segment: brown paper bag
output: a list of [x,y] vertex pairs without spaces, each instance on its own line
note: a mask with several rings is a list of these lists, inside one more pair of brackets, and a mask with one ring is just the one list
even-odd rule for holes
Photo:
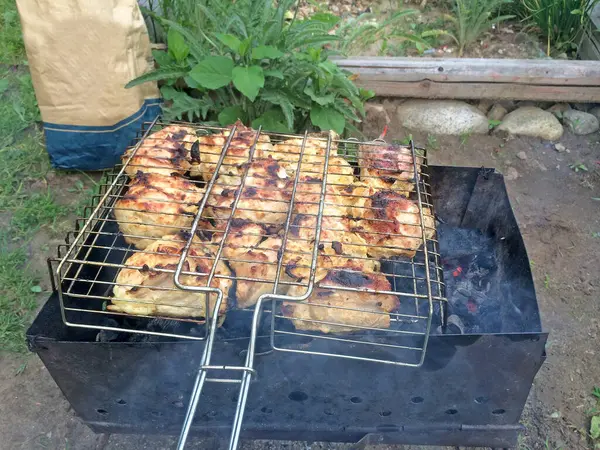
[[151,69],[153,64],[147,29],[136,0],[17,0],[32,78],[44,125],[47,148],[54,166],[63,168],[98,169],[113,166],[139,130],[142,122],[152,120],[160,111],[159,92],[155,83],[145,83],[129,90],[124,88],[126,83]]

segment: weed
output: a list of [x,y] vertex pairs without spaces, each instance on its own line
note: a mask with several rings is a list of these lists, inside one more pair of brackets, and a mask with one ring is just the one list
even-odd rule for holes
[[414,135],[410,134],[404,138],[400,140],[396,140],[398,139],[391,141],[395,144],[404,145],[409,145],[413,140],[413,136]]
[[545,274],[544,279],[544,285],[545,289],[549,289],[550,285],[550,278],[549,274]]
[[26,370],[27,366],[27,362],[23,362],[18,368],[15,372],[15,376],[21,375]]
[[590,14],[599,0],[522,0],[515,4],[519,16],[529,27],[538,30],[546,41],[546,52],[549,57],[553,51],[557,53],[576,50],[584,30],[588,27]]
[[582,172],[588,172],[589,170],[585,164],[581,162],[577,162],[577,163],[570,164],[569,167],[571,169],[577,173]]
[[600,401],[600,387],[594,386],[592,391],[592,395],[597,399]]
[[421,37],[436,36],[448,36],[458,45],[458,57],[462,56],[466,47],[476,41],[485,32],[492,28],[493,25],[503,21],[515,17],[512,15],[493,15],[505,5],[512,0],[454,0],[453,15],[447,15],[443,16],[451,23],[451,30],[445,29],[440,29],[430,30],[422,34]]
[[500,125],[502,122],[501,120],[497,120],[489,119],[488,122],[488,127],[491,131],[492,130],[496,127]]
[[593,232],[592,235],[593,238],[600,238],[600,232]]
[[466,146],[471,135],[471,132],[465,132],[460,135],[460,146],[464,148]]
[[427,142],[428,142],[427,146],[428,150],[438,150],[439,148],[439,144],[435,135],[429,134],[428,135]]

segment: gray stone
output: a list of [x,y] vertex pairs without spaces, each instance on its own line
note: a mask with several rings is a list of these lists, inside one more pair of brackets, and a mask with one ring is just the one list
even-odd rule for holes
[[485,114],[489,111],[493,104],[493,101],[489,100],[482,100],[478,103],[477,108]]
[[560,119],[563,116],[564,112],[571,109],[571,106],[567,103],[556,103],[546,110],[550,112]]
[[508,180],[516,180],[519,176],[519,174],[517,170],[513,167],[509,167],[506,172],[505,178]]
[[536,102],[535,101],[527,100],[523,100],[525,101],[520,101],[516,103],[516,107],[518,108],[527,107],[534,107],[538,106]]
[[599,120],[592,114],[577,110],[568,110],[563,113],[563,122],[570,130],[572,132],[577,135],[587,135],[596,132],[600,127]]
[[572,105],[574,109],[585,112],[587,112],[591,109],[593,105],[589,103],[573,103]]
[[516,157],[522,160],[526,160],[527,159],[527,155],[524,151],[520,151],[522,152],[517,153]]
[[506,115],[502,123],[495,129],[506,132],[512,135],[521,135],[537,137],[551,141],[560,139],[563,133],[563,127],[554,115],[537,107],[522,107]]
[[503,100],[501,101],[496,102],[496,103],[502,106],[509,112],[510,112],[516,109],[516,102],[512,100]]
[[505,117],[508,112],[507,109],[500,104],[496,103],[492,107],[487,114],[488,121],[489,120],[496,121],[500,121]]
[[559,143],[556,143],[555,146],[554,145],[556,151],[560,153],[565,151],[566,149],[566,148],[563,144]]
[[397,115],[401,125],[409,129],[431,133],[445,135],[486,134],[488,130],[488,119],[481,111],[474,106],[461,101],[447,100],[410,100],[398,106]]
[[595,107],[591,109],[588,112],[593,115],[600,121],[600,107]]
[[363,122],[362,133],[369,139],[373,139],[378,137],[383,131],[386,125],[388,125],[391,121],[386,109],[382,104],[372,103],[367,103],[365,106],[365,119]]

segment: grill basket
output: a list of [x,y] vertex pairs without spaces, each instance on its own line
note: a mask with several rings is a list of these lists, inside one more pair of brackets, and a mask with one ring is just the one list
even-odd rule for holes
[[[236,449],[254,366],[257,337],[266,332],[270,335],[270,351],[298,352],[419,368],[424,360],[436,302],[442,318],[444,290],[425,151],[410,145],[393,147],[401,156],[392,153],[384,141],[361,142],[329,135],[290,135],[250,131],[240,126],[218,128],[180,122],[165,123],[158,119],[146,126],[124,157],[123,163],[107,174],[100,190],[51,264],[63,319],[68,326],[91,328],[113,333],[128,332],[206,341],[178,448],[183,448],[205,382],[233,383],[241,385],[229,448]],[[171,125],[194,130],[200,145],[183,135],[168,138],[185,155],[191,154],[192,166],[185,169],[185,193],[174,195],[168,188],[144,195],[143,202],[161,207],[145,209],[143,215],[126,204],[135,183],[144,183],[144,172],[170,176],[173,159],[149,157],[149,150],[161,151],[166,141],[154,137]],[[248,316],[240,337],[250,338],[244,363],[236,366],[219,364],[219,355],[211,352],[220,326],[227,323],[227,310]],[[409,197],[414,208],[404,213],[395,234],[384,227],[393,220],[380,213],[397,193]],[[118,281],[121,271],[147,272],[160,281],[150,287],[159,297],[151,303],[132,294],[149,287],[134,277]],[[378,305],[395,302],[393,309],[349,307],[318,299],[337,298],[345,300],[360,297]],[[179,251],[165,264],[148,267],[137,260],[163,256],[163,247],[175,246]],[[259,290],[262,294],[243,309],[232,292],[245,285],[249,293]],[[336,341],[332,351],[310,352],[304,344],[308,340]],[[400,180],[385,176],[390,164],[400,164],[409,177]],[[337,227],[349,223],[353,234],[361,236],[360,246]],[[323,269],[322,261],[336,261],[343,269]],[[378,357],[364,356],[366,347],[382,349]],[[161,302],[166,297],[180,301],[175,308],[187,313],[172,313],[173,303]],[[376,203],[375,195],[379,189],[392,194]],[[143,251],[130,244],[144,238],[147,246]],[[247,227],[255,216],[263,231]],[[152,229],[157,238],[131,231]],[[270,276],[248,276],[243,268],[252,266],[251,272]],[[240,135],[249,138],[247,146],[241,145]],[[116,292],[129,292],[121,299]],[[346,188],[350,179],[355,189]],[[266,183],[274,177],[276,185]]]

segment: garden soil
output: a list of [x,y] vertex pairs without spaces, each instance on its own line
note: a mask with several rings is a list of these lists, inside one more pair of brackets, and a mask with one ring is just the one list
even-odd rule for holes
[[[595,404],[591,389],[600,384],[600,201],[593,200],[600,197],[600,136],[596,134],[582,137],[566,134],[561,141],[570,152],[557,153],[553,144],[530,138],[517,138],[506,141],[494,136],[451,137],[415,135],[416,143],[430,147],[430,162],[434,164],[493,167],[511,177],[506,181],[512,205],[518,220],[532,265],[544,328],[550,332],[547,348],[548,358],[535,379],[522,420],[527,429],[519,442],[519,450],[572,450],[593,448],[586,435],[589,424],[588,412]],[[38,358],[33,355],[0,354],[0,449],[152,450],[174,448],[174,437],[111,435],[96,435],[80,422]],[[242,449],[347,449],[349,445],[288,442],[256,441],[241,444]],[[31,247],[32,267],[42,271],[47,252],[42,249],[51,237],[41,234]],[[189,450],[217,448],[217,443],[193,438],[188,445]],[[392,124],[388,139],[405,137],[405,132]],[[380,447],[373,448],[415,450],[416,446]],[[568,166],[583,164],[587,170],[577,172]]]

